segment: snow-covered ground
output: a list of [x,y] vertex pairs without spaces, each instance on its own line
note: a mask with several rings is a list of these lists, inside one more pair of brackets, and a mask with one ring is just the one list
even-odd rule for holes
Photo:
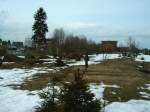
[[139,92],[140,95],[144,98],[150,98],[150,94],[149,94],[146,92]]
[[23,83],[21,82],[25,80],[24,79],[33,75],[37,73],[46,73],[53,70],[54,69],[42,68],[35,68],[31,69],[0,69],[0,86],[5,86],[13,84],[18,84]]
[[[14,85],[12,84],[20,85],[25,79],[33,76],[34,74],[39,73],[43,73],[52,72],[53,70],[46,67],[42,68],[24,69],[0,69],[0,112],[34,112],[35,107],[38,105],[41,100],[37,94],[37,91],[31,91],[33,92],[21,90],[15,90],[11,89],[8,85]],[[132,99],[126,102],[113,102],[105,107],[105,112],[150,112],[150,101],[142,100],[136,100]],[[103,83],[98,83],[100,84],[90,84],[89,87],[91,91],[91,92],[95,94],[95,98],[100,99],[100,100],[103,99],[103,95],[105,90],[105,88],[120,88],[119,86],[115,85],[107,85]],[[102,60],[103,62],[103,54],[99,54],[97,55],[90,55],[90,59],[89,64],[93,64],[100,63]],[[120,58],[120,55],[118,54],[108,54],[107,59],[111,59]],[[70,66],[75,65],[84,65],[84,60],[83,60],[70,64]],[[142,87],[139,89],[143,90],[141,89],[143,88],[144,91],[145,89],[150,92],[150,84],[146,84]],[[150,95],[148,92],[141,91],[138,93],[142,96],[144,96],[149,97]],[[51,60],[45,59],[45,61],[49,62],[54,60]],[[146,60],[148,60],[147,57]]]
[[[21,90],[15,90],[11,89],[8,85],[15,84],[21,84],[24,80],[24,79],[32,76],[37,73],[44,73],[49,71],[53,69],[41,68],[35,68],[33,69],[10,69],[0,70],[0,112],[34,112],[35,107],[38,106],[40,101],[41,101],[39,97],[36,93],[38,92],[36,91],[31,91],[33,92]],[[105,88],[108,87],[112,87],[116,88],[119,86],[115,85],[106,85],[102,83],[98,84],[100,85],[94,84],[90,84],[90,90],[94,93],[96,98],[98,99],[102,99],[103,97],[103,93]]]
[[29,91],[15,90],[12,89],[7,87],[1,87],[0,85],[0,112],[34,112],[35,107],[39,105],[39,103],[40,99],[38,95],[29,95],[30,92]]
[[146,89],[150,91],[150,84],[144,84],[146,85]]
[[99,100],[103,99],[103,95],[105,88],[121,88],[117,85],[107,85],[102,82],[100,84],[94,83],[89,84],[89,88],[92,93],[94,94],[96,99],[101,99]]
[[50,57],[46,59],[39,59],[44,62],[42,63],[44,64],[50,64],[55,63],[57,59],[53,57]]
[[8,85],[10,85],[17,84],[17,85],[21,84],[24,80],[25,79],[32,76],[37,73],[45,73],[51,71],[52,71],[52,69],[44,68],[35,68],[31,69],[4,69],[0,70],[0,112],[34,112],[35,105],[36,106],[37,106],[40,100],[39,96],[37,95],[30,95],[30,91],[16,90],[14,90],[8,87]]
[[[97,64],[104,60],[104,55],[107,57],[105,58],[107,59],[116,59],[121,58],[120,55],[121,54],[107,54],[106,56],[106,54],[102,55],[104,54],[97,54],[93,55],[89,55],[89,63],[88,61],[89,65],[93,64]],[[67,65],[71,66],[80,65],[85,65],[85,63],[84,59],[81,59],[81,61],[80,61],[75,62]]]
[[3,65],[14,64],[16,62],[2,62]]
[[145,55],[141,54],[140,56],[139,54],[135,60],[138,61],[140,61],[143,62],[141,61],[146,62],[150,62],[150,55]]
[[145,84],[144,87],[139,87],[138,89],[140,90],[139,94],[144,98],[146,98],[150,99],[150,84]]
[[114,102],[110,104],[105,107],[105,112],[150,112],[150,101],[142,100],[130,100],[127,102]]
[[[105,111],[103,112],[150,112],[150,100],[141,100],[143,99],[139,100],[132,99],[126,102],[113,102],[110,104],[109,104],[105,107]],[[150,88],[150,84],[145,84],[144,87],[137,88],[141,90],[141,91],[144,90],[148,90],[149,92],[139,92],[140,95],[145,98],[150,98]]]
[[[150,112],[150,101],[144,100],[136,100],[132,99],[126,102],[113,102],[109,104],[104,108],[104,112]],[[94,93],[96,98],[101,100],[102,101],[103,101],[103,97],[105,88],[109,87],[112,88],[120,88],[119,86],[115,85],[107,85],[103,83],[99,83],[101,84],[91,84],[89,85],[90,89],[91,92]],[[142,95],[145,95],[146,99],[147,97],[150,98],[150,94],[142,92],[138,92]],[[145,84],[146,87],[142,89],[145,89],[150,90],[150,84]]]
[[25,59],[25,56],[17,56],[20,58]]

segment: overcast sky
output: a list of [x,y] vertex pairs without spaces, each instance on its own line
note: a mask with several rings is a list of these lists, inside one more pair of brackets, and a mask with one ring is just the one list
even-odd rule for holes
[[43,7],[46,12],[48,17],[47,21],[49,29],[49,32],[47,36],[50,36],[55,28],[63,27],[66,32],[72,33],[76,35],[84,35],[93,40],[95,40],[98,42],[102,40],[116,40],[124,42],[130,36],[134,37],[139,42],[141,47],[150,47],[150,0],[0,0],[0,35],[2,39],[7,40],[7,39],[14,40],[20,40],[24,41],[24,38],[28,37],[32,35],[33,16],[39,7]]

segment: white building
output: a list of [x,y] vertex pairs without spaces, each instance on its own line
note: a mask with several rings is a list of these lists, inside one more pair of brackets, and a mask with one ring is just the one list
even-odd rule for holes
[[25,46],[28,47],[32,47],[33,45],[33,43],[32,38],[25,38]]

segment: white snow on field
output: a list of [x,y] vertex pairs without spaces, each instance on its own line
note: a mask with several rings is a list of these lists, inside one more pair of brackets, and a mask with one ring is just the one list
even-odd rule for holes
[[[28,95],[31,93],[28,91],[18,90],[14,90],[8,87],[7,85],[16,84],[21,84],[24,80],[25,79],[31,76],[32,76],[37,73],[46,73],[53,70],[54,69],[49,69],[45,67],[46,68],[42,68],[24,69],[0,69],[0,112],[33,112],[35,107],[36,106],[37,106],[40,99],[38,96],[39,95]],[[35,93],[37,93],[36,91]]]
[[17,56],[20,58],[25,59],[25,56]]
[[91,84],[89,86],[90,90],[95,96],[96,99],[102,99],[103,97],[103,93],[105,88],[101,87],[101,85]]
[[48,69],[48,70],[45,68],[35,68],[31,69],[0,69],[0,85],[2,86],[6,86],[12,84],[18,84],[23,83],[21,82],[25,80],[24,79],[33,75],[37,73],[47,73],[48,71],[52,71],[52,69]]
[[14,64],[16,62],[2,62],[3,66],[4,65]]
[[27,91],[17,90],[13,90],[7,87],[0,87],[0,112],[34,112],[35,108],[35,106],[38,106],[39,104],[40,99],[38,95],[27,95],[30,93]]
[[139,91],[140,90],[139,94],[144,98],[148,98],[149,100],[150,96],[150,84],[144,84],[144,88],[142,85],[142,87],[138,87]]
[[[14,90],[7,87],[1,87],[0,85],[0,112],[34,112],[36,106],[38,106],[41,100],[37,94],[37,91],[31,91],[33,92],[18,90]],[[89,86],[90,90],[95,96],[95,98],[100,99],[102,102],[103,100],[103,94],[105,87],[116,87],[118,86],[105,85],[102,83],[98,84],[100,85],[94,84],[90,84]],[[36,95],[30,95],[30,93],[34,93]]]
[[148,87],[145,88],[148,89],[150,92],[150,84],[144,84]]
[[116,85],[107,85],[102,82],[101,83],[101,87],[106,88],[106,87],[111,88],[120,88],[120,86]]
[[105,107],[105,112],[150,112],[150,101],[142,100],[131,100],[127,102],[114,102],[110,104]]
[[[50,71],[53,71],[53,69],[49,69],[45,67],[43,68],[23,69],[0,69],[0,112],[34,112],[35,107],[39,105],[39,103],[41,100],[37,94],[37,91],[32,91],[32,92],[20,90],[14,90],[8,87],[8,85],[15,84],[19,84],[23,83],[24,79],[25,79],[32,76],[37,73],[46,73]],[[106,112],[150,112],[150,101],[138,100],[131,100],[127,102],[114,102],[106,106],[105,111]],[[95,98],[102,100],[103,100],[103,96],[105,88],[120,88],[119,86],[115,85],[107,85],[103,83],[98,83],[100,84],[90,84],[89,86],[90,90],[95,96]],[[90,59],[91,62],[90,65],[93,61],[93,65],[94,64],[99,61],[101,61],[104,59],[101,59],[101,54],[97,55],[92,55]],[[118,58],[119,55],[115,54],[111,56],[113,57],[108,58],[111,59]],[[145,84],[147,90],[150,90],[150,84]],[[146,94],[141,92],[141,95],[148,95]],[[34,93],[35,95],[30,94],[30,93]]]
[[146,98],[150,98],[150,94],[149,94],[146,92],[140,92],[139,92],[141,96],[142,94],[142,97]]
[[41,59],[39,60],[46,61],[56,61],[56,59],[54,58],[48,58],[46,59]]
[[[114,102],[110,104],[105,107],[104,112],[150,112],[150,101],[142,100],[131,100],[127,102]],[[120,88],[119,86],[115,85],[106,85],[103,83],[98,84],[100,85],[94,84],[90,84],[89,86],[90,90],[95,96],[95,98],[100,99],[102,102],[103,100],[103,96],[105,88],[109,87],[116,88]],[[141,94],[145,95],[146,94],[141,92]]]
[[105,88],[121,88],[119,86],[115,85],[107,85],[102,82],[99,84],[97,84],[93,83],[89,84],[89,88],[92,93],[94,94],[96,99],[102,99],[103,97],[103,95]]
[[48,58],[46,59],[39,59],[44,62],[42,63],[44,64],[50,64],[55,63],[57,59],[53,58]]
[[[103,112],[150,112],[150,101],[146,100],[137,100],[132,99],[132,100],[127,101],[129,102],[114,102],[110,104],[105,107],[105,111]],[[144,98],[150,98],[150,94],[146,92],[139,92],[140,95]],[[147,89],[145,90],[150,90],[150,84],[145,84],[146,87],[142,87],[138,88],[143,90],[140,91]]]
[[145,89],[150,91],[150,84],[145,84],[144,87],[140,87],[137,89]]
[[[150,62],[150,55],[145,55],[141,54],[143,55],[138,55],[136,59],[134,60],[139,61],[140,61],[143,62],[141,61],[146,62]],[[144,60],[142,60],[143,57]]]
[[[91,60],[88,61],[89,65],[93,64],[97,64],[104,60],[103,55],[104,54],[96,54],[94,55],[89,55],[89,59]],[[116,59],[121,58],[120,55],[121,54],[107,54],[107,59]],[[84,59],[81,59],[81,61],[78,61],[74,63],[68,64],[70,66],[81,65],[85,65],[85,63]],[[106,55],[106,54],[105,53],[105,55]]]

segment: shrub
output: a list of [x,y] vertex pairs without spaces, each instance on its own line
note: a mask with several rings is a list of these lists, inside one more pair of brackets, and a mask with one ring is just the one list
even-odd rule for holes
[[79,75],[84,75],[79,73],[81,71],[77,71],[79,72],[74,74],[76,75],[75,78],[75,82],[73,82],[69,84],[64,86],[64,89],[62,93],[63,93],[61,97],[62,97],[62,101],[64,105],[63,108],[64,106],[64,112],[100,112],[100,102],[96,99],[94,99],[94,94],[89,91],[89,88],[86,83],[82,78],[83,77]]
[[55,65],[59,67],[61,67],[65,65],[63,61],[62,62],[62,58],[58,58],[56,61],[56,64]]
[[141,60],[144,60],[144,57],[141,57]]

